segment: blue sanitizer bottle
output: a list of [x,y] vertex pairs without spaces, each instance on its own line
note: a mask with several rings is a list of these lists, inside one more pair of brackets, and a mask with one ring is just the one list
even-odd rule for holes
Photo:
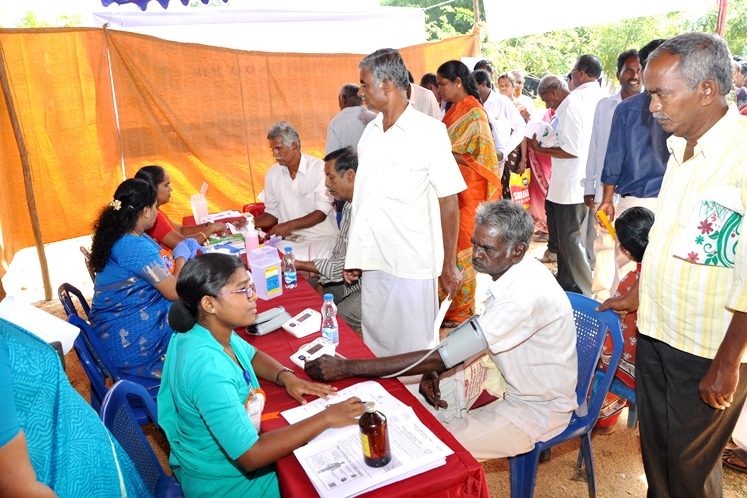
[[297,273],[295,265],[295,257],[292,250],[292,246],[286,246],[284,249],[285,254],[283,259],[284,265],[284,279],[285,287],[289,289],[295,288],[297,285]]
[[323,338],[336,345],[339,345],[339,333],[338,324],[336,318],[337,308],[333,300],[333,294],[324,294],[324,302],[321,309],[322,321],[321,329]]

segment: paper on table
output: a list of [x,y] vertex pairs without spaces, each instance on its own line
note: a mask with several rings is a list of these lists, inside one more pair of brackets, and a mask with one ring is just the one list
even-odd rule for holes
[[[454,452],[422,424],[412,409],[387,392],[376,381],[367,381],[339,391],[337,403],[355,394],[363,400],[375,399],[378,409],[387,415],[392,461],[384,467],[374,469],[364,464],[358,427],[354,426],[329,430],[294,452],[316,490],[323,497],[338,498],[354,496],[426,471],[445,464],[445,458]],[[280,413],[287,420],[301,420],[323,409],[331,400],[317,400],[311,403]],[[317,402],[316,407],[308,407]]]
[[[320,398],[305,404],[284,411],[280,414],[290,425],[310,417],[324,410],[330,405],[341,402],[351,397],[357,397],[363,401],[374,401],[378,410],[384,413],[390,413],[407,409],[406,405],[390,394],[376,381],[371,380],[358,383],[341,390],[326,399]],[[317,439],[339,431],[341,429],[329,429],[316,437]]]
[[49,343],[60,340],[64,354],[68,353],[73,346],[75,340],[79,333],[79,329],[75,326],[34,306],[15,299],[13,296],[8,296],[0,302],[0,317],[25,329]]

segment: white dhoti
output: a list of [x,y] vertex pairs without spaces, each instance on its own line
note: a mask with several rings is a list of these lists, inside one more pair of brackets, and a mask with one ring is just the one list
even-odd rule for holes
[[507,410],[511,410],[511,406],[506,401],[499,399],[479,408],[468,411],[464,388],[464,369],[458,367],[446,372],[441,376],[440,383],[441,398],[449,404],[447,408],[437,410],[428,404],[418,392],[419,384],[408,384],[407,387],[413,394],[454,436],[478,461],[519,455],[532,450],[535,445],[535,440],[520,428],[508,420],[502,413]]
[[433,348],[438,342],[438,335],[434,331],[434,323],[438,308],[437,295],[437,279],[420,280],[400,278],[381,271],[364,271],[362,278],[361,301],[362,334],[365,344],[379,357]]

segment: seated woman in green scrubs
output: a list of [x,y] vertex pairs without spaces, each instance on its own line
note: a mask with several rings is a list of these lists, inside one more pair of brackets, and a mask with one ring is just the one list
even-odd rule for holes
[[271,497],[280,496],[276,474],[271,464],[289,454],[328,428],[352,425],[363,410],[358,398],[351,398],[301,422],[281,429],[259,434],[249,414],[263,395],[259,389],[258,377],[284,386],[290,396],[304,404],[303,395],[327,396],[334,393],[334,387],[301,379],[270,356],[256,349],[235,334],[234,329],[254,323],[256,315],[256,298],[250,277],[236,256],[212,253],[193,258],[184,266],[177,281],[176,290],[179,297],[170,310],[169,323],[175,332],[168,346],[157,403],[159,421],[171,445],[170,464],[187,497],[200,496]]

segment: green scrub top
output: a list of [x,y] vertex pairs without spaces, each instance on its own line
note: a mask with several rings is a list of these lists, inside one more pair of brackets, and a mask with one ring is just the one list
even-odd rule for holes
[[251,364],[257,350],[233,333],[230,338],[230,344],[243,369],[234,362],[207,329],[196,324],[191,330],[185,333],[175,333],[170,340],[163,369],[162,380],[157,402],[159,422],[171,444],[170,464],[184,491],[185,496],[280,497],[276,473],[271,466],[251,472],[244,471],[236,460],[260,438],[248,417],[244,404],[252,387],[260,387]]

